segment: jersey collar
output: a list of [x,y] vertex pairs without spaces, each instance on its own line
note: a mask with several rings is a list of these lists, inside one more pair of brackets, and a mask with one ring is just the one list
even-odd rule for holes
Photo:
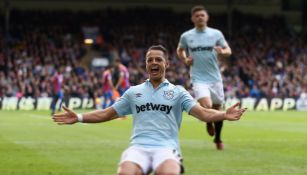
[[[170,82],[166,79],[158,86],[161,87],[165,85],[168,85]],[[145,81],[147,85],[153,86],[152,85],[149,79],[146,79]]]
[[198,33],[206,33],[208,27],[206,27],[202,30],[198,30],[195,26],[194,30]]

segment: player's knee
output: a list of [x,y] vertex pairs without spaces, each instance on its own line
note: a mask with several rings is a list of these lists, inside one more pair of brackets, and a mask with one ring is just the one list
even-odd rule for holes
[[142,171],[141,170],[136,164],[129,162],[125,162],[121,164],[118,169],[117,174],[118,175],[143,175]]
[[180,166],[176,161],[172,160],[167,160],[161,164],[155,171],[155,175],[179,175],[180,173]]
[[212,104],[213,106],[212,101],[210,98],[206,97],[199,99],[198,101],[202,107],[208,108],[212,108]]
[[155,173],[155,175],[179,175],[179,173],[171,172],[163,172],[159,173]]
[[134,171],[130,169],[131,170],[125,169],[119,169],[117,173],[117,175],[143,175],[143,173]]
[[164,170],[156,171],[154,175],[180,175],[180,171],[177,171],[169,169],[162,169]]

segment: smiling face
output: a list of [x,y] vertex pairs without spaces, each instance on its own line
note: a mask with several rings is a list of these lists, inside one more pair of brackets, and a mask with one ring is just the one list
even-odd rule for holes
[[162,51],[160,50],[149,50],[146,55],[146,69],[149,74],[149,77],[151,81],[155,81],[160,82],[164,81],[166,68],[168,67],[167,55]]

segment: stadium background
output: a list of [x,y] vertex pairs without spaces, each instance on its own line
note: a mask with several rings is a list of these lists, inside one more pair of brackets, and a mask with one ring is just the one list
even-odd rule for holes
[[[297,101],[301,99],[302,103],[301,109],[306,109],[307,77],[307,3],[303,0],[211,0],[204,1],[166,0],[131,1],[107,0],[63,0],[5,0],[0,3],[0,101],[1,108],[0,115],[0,174],[114,174],[120,153],[127,146],[131,119],[95,126],[82,125],[71,128],[60,128],[51,123],[49,111],[32,111],[37,107],[36,100],[51,97],[51,76],[56,68],[61,67],[65,68],[65,81],[74,108],[91,108],[95,105],[87,100],[85,105],[76,99],[97,99],[102,95],[101,73],[107,63],[118,56],[129,68],[131,84],[137,84],[143,81],[147,76],[144,70],[144,52],[149,45],[161,43],[170,50],[172,65],[168,71],[167,76],[170,81],[190,89],[189,79],[187,69],[178,59],[175,52],[179,37],[182,32],[192,27],[189,9],[196,4],[204,4],[210,13],[209,25],[222,30],[233,51],[231,58],[222,61],[225,94],[230,103],[242,99],[247,99],[246,104],[259,111],[282,110],[277,112],[248,112],[245,118],[237,124],[226,124],[225,132],[226,151],[216,156],[210,142],[210,138],[206,138],[203,126],[197,121],[185,117],[181,136],[188,174],[307,174],[306,129],[306,111],[281,112],[297,108]],[[84,44],[84,39],[93,39],[94,44]],[[42,109],[49,109],[48,101]]]
[[[130,80],[133,85],[143,81],[147,76],[144,70],[144,51],[150,45],[160,43],[164,45],[170,50],[172,66],[168,71],[167,76],[170,81],[176,84],[180,84],[190,89],[188,70],[177,58],[175,51],[180,33],[192,27],[188,10],[196,3],[205,3],[211,17],[208,25],[221,29],[226,36],[233,51],[232,58],[222,61],[223,76],[225,87],[226,99],[250,97],[254,98],[254,109],[261,98],[266,98],[266,107],[260,107],[260,110],[268,108],[272,98],[279,98],[273,102],[276,109],[294,109],[296,100],[302,95],[306,98],[307,71],[306,64],[306,20],[303,20],[306,15],[306,1],[292,1],[280,0],[264,1],[197,1],[131,1],[127,2],[113,1],[76,1],[72,0],[60,1],[37,1],[33,0],[19,1],[6,1],[2,2],[1,33],[1,44],[0,65],[1,89],[0,94],[2,109],[28,109],[37,108],[35,101],[39,98],[51,96],[51,77],[54,71],[58,67],[65,69],[65,84],[69,87],[70,97],[92,99],[101,98],[102,92],[101,73],[106,65],[115,58],[120,58],[129,69],[131,75]],[[93,39],[93,45],[83,44],[84,39]],[[82,102],[73,102],[71,107],[81,107]],[[293,98],[289,101],[282,101],[286,98]],[[93,106],[92,102],[84,106]]]

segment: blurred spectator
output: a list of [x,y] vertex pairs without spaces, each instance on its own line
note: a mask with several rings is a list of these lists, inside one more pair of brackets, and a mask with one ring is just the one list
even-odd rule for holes
[[[60,106],[58,110],[60,110],[62,102],[63,102],[64,93],[63,88],[63,69],[62,67],[58,67],[55,71],[53,76],[52,79],[52,89],[53,97],[51,105],[51,115],[53,115],[55,113],[57,105],[57,102],[60,101]],[[32,92],[31,90],[30,93]],[[26,92],[27,94],[27,91]]]
[[299,99],[297,100],[296,109],[300,111],[307,111],[307,87],[306,90],[302,92]]
[[[94,98],[102,96],[102,73],[106,68],[95,70],[88,67],[84,64],[83,59],[87,59],[85,46],[83,44],[82,26],[97,26],[99,30],[99,38],[96,48],[103,56],[107,55],[109,59],[120,58],[122,63],[126,66],[130,74],[131,85],[139,84],[148,77],[145,71],[144,56],[145,48],[153,44],[161,44],[170,49],[170,60],[174,66],[168,69],[166,76],[172,83],[180,84],[189,89],[191,88],[187,69],[177,58],[175,50],[180,33],[192,27],[187,25],[190,21],[190,13],[176,13],[168,9],[135,8],[123,10],[107,9],[98,11],[82,12],[56,11],[52,12],[44,11],[11,11],[10,35],[6,39],[4,49],[4,26],[0,24],[0,96],[15,97],[31,96],[35,97],[52,96],[51,78],[55,69],[61,66],[65,67],[63,79],[71,96],[76,97],[85,97]],[[307,83],[307,43],[300,34],[289,30],[283,17],[276,16],[266,17],[244,14],[234,11],[233,16],[234,20],[232,25],[235,30],[229,43],[233,51],[232,58],[228,60],[228,65],[223,67],[223,77],[226,97],[245,97],[249,96],[273,98],[283,98],[290,97],[298,99]],[[226,34],[227,14],[210,14],[215,20],[210,23],[211,26],[219,28]],[[3,20],[3,14],[0,15]]]

